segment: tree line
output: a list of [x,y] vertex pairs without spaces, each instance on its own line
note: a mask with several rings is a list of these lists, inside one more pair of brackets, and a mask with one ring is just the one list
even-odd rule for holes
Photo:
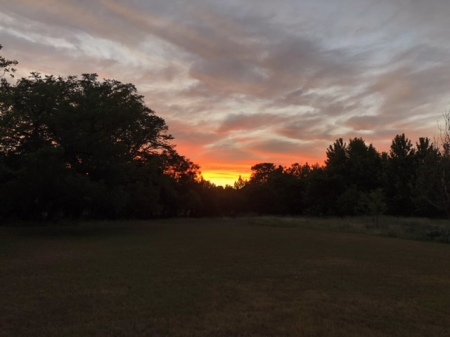
[[361,138],[353,138],[346,142],[340,138],[326,149],[325,165],[293,164],[287,167],[270,163],[260,163],[252,167],[249,180],[238,179],[233,186],[216,186],[202,178],[199,166],[177,152],[165,121],[145,105],[143,96],[139,95],[134,85],[112,80],[99,80],[96,74],[64,77],[31,73],[29,77],[12,80],[17,62],[0,57],[0,218],[2,222],[30,220],[146,218],[176,216],[230,216],[254,214],[338,216],[367,214],[377,216],[384,213],[401,216],[450,216],[450,150],[449,127],[450,115],[445,116],[445,125],[439,145],[427,138],[421,138],[414,144],[403,134],[394,137],[389,152],[380,153]]
[[263,163],[253,166],[250,179],[235,184],[236,193],[245,201],[246,211],[258,214],[276,214],[334,216],[368,215],[377,216],[381,214],[388,214],[396,216],[412,216],[445,217],[450,215],[450,178],[448,174],[450,167],[449,156],[441,150],[428,138],[421,138],[414,144],[403,134],[393,137],[389,152],[378,152],[371,144],[367,145],[363,138],[353,138],[346,143],[341,137],[326,149],[326,160],[324,165],[295,164],[285,167],[271,163]]

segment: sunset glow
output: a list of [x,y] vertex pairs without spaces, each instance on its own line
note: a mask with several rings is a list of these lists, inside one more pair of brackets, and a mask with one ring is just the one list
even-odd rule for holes
[[450,4],[447,0],[401,1],[308,0],[304,1],[282,0],[276,4],[267,0],[231,1],[180,1],[173,3],[149,0],[128,2],[104,1],[75,2],[18,0],[3,1],[0,11],[1,40],[4,56],[19,61],[17,76],[27,76],[30,71],[66,76],[91,73],[135,84],[147,105],[166,121],[178,152],[200,166],[204,178],[218,185],[233,185],[239,176],[249,178],[251,166],[265,161],[287,166],[293,163],[322,164],[326,148],[338,138],[362,137],[381,151],[387,151],[394,135],[404,133],[415,142],[420,136],[433,137],[438,131],[437,122],[450,107],[449,98],[450,76],[448,70],[450,35]]
[[250,176],[250,169],[240,171],[233,168],[229,168],[225,167],[225,168],[221,170],[217,169],[206,170],[202,170],[202,175],[205,180],[208,180],[216,185],[225,187],[226,185],[233,186],[235,182],[239,179],[239,175],[243,180],[248,180]]
[[[228,185],[230,186],[234,186],[234,184],[238,179],[240,175],[234,172],[222,171],[206,171],[208,172],[203,172],[202,175],[204,179],[209,181],[218,186],[222,186],[224,187]],[[242,179],[248,178],[243,176]]]

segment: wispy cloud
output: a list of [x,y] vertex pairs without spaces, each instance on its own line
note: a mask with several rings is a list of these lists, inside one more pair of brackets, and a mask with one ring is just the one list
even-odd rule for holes
[[436,122],[450,105],[448,61],[450,57],[450,21],[450,3],[446,0],[417,1],[413,0],[342,0],[270,1],[266,0],[226,1],[175,0],[170,2],[101,0],[76,2],[16,0],[0,2],[0,34],[5,56],[19,60],[22,75],[34,70],[61,75],[97,72],[102,76],[136,84],[150,106],[167,121],[180,151],[202,166],[216,169],[222,165],[226,171],[232,166],[270,161],[286,164],[305,161],[322,161],[327,145],[339,137],[347,138],[361,136],[374,144],[379,150],[386,150],[395,134],[404,132],[411,137],[430,136],[437,132]]

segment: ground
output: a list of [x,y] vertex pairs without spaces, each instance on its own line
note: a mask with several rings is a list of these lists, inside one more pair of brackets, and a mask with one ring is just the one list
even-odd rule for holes
[[[28,228],[0,228],[0,336],[311,336],[450,336],[450,244],[410,240],[359,233],[351,220],[327,220],[326,225],[300,220],[246,218],[240,219],[164,220],[137,222],[82,223],[75,226]],[[349,222],[347,228],[333,225]]]

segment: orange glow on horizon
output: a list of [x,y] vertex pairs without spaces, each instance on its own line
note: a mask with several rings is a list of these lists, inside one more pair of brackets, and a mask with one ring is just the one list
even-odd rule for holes
[[[238,179],[240,175],[243,180],[249,180],[251,173],[251,167],[259,163],[266,162],[264,161],[257,161],[252,164],[235,164],[217,163],[200,165],[203,178],[208,181],[216,185],[225,187],[227,185],[234,186],[234,184]],[[288,161],[284,157],[281,163],[275,160],[269,161],[277,165],[288,167],[295,163],[299,163],[302,165],[309,163],[309,165],[313,165],[317,163],[321,163],[318,165],[323,165],[325,159],[318,161],[314,158],[308,158],[304,157],[297,161],[293,160]]]
[[207,180],[216,185],[225,187],[227,185],[234,186],[234,184],[238,179],[240,175],[243,180],[249,179],[251,173],[250,169],[251,165],[227,164],[209,164],[201,168],[202,175],[205,180]]
[[250,173],[246,172],[235,172],[223,170],[210,170],[204,171],[202,173],[203,178],[218,186],[222,186],[224,187],[227,185],[234,186],[234,183],[238,180],[239,176],[246,180],[250,177]]

